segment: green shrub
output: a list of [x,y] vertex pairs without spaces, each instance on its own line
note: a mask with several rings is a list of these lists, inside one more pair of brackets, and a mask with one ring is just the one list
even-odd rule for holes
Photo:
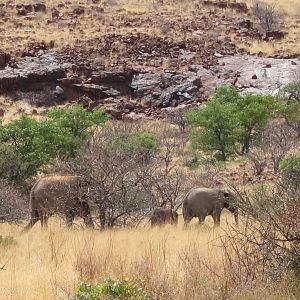
[[300,101],[300,83],[298,82],[291,82],[284,86],[282,92],[283,90],[284,95],[291,99],[295,100]]
[[151,300],[158,299],[153,296],[140,287],[134,282],[129,280],[114,280],[109,278],[101,280],[98,284],[94,285],[81,282],[78,290],[75,296],[74,300],[91,300],[114,299],[122,299],[127,300],[131,299],[138,300]]
[[106,146],[106,152],[112,156],[117,154],[120,155],[124,155],[127,157],[140,157],[148,162],[152,155],[156,153],[159,149],[157,137],[154,134],[146,132],[139,132],[141,133],[129,134],[117,134],[111,137]]

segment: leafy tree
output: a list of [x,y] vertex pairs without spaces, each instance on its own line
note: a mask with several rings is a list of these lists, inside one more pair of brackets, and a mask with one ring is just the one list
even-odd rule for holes
[[94,125],[99,125],[107,121],[109,117],[103,109],[97,109],[91,112],[87,112],[85,108],[81,105],[77,105],[70,109],[59,108],[55,108],[51,109],[48,113],[48,119],[51,124],[58,129],[57,132],[57,140],[59,143],[58,147],[60,154],[68,156],[75,157],[75,152],[85,140],[86,142],[92,135],[92,129]]
[[196,127],[191,136],[191,140],[193,148],[199,148],[206,152],[210,153],[217,150],[216,156],[224,161],[231,155],[234,153],[234,150],[237,139],[239,123],[235,113],[237,109],[235,104],[231,103],[224,104],[218,99],[214,99],[208,103],[206,107],[194,110],[186,114],[187,121]]
[[56,129],[52,127],[49,123],[36,120],[24,115],[19,118],[5,125],[1,124],[0,131],[0,139],[1,143],[0,152],[0,163],[1,167],[0,171],[1,177],[15,181],[24,178],[30,177],[36,174],[41,166],[49,162],[49,160],[56,154],[56,146],[55,142],[56,136]]
[[[189,122],[194,125],[194,129],[191,135],[191,140],[194,147],[199,148],[206,152],[217,151],[217,155],[221,160],[225,160],[235,152],[242,154],[249,152],[250,144],[255,133],[265,126],[272,115],[274,111],[276,102],[274,96],[254,95],[248,94],[239,96],[238,89],[222,86],[217,89],[212,100],[203,108],[198,109],[188,113],[186,117]],[[236,150],[241,147],[240,151]]]
[[108,117],[102,109],[96,110],[93,112],[88,112],[81,106],[76,106],[68,109],[55,108],[50,111],[47,120],[39,120],[23,115],[18,119],[12,121],[6,124],[0,123],[0,176],[11,181],[16,181],[36,175],[43,166],[49,163],[51,159],[58,157],[74,157],[77,149],[87,140],[91,137],[92,133],[91,129],[94,125],[98,125],[106,121]]
[[218,100],[224,104],[229,103],[236,103],[240,98],[241,97],[237,89],[233,87],[229,87],[224,85],[223,86],[219,86],[215,92],[214,96],[213,97],[214,100]]
[[279,115],[283,117],[286,121],[289,126],[296,132],[298,138],[300,138],[300,102],[299,102],[292,100],[286,100],[282,99],[278,105],[278,109]]
[[239,98],[238,98],[236,103],[238,108],[237,115],[241,127],[240,132],[241,154],[248,153],[250,148],[250,143],[252,139],[254,134],[259,130],[265,127],[268,121],[274,112],[275,104],[275,97],[268,95],[255,95],[247,94]]

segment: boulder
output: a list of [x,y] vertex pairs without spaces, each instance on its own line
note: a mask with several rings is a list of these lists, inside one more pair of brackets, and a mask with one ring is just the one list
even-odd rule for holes
[[84,14],[85,10],[86,9],[82,6],[77,6],[79,7],[74,8],[73,13],[77,15],[81,15]]
[[144,99],[146,99],[146,102],[155,106],[161,107],[176,106],[180,103],[187,100],[191,100],[199,91],[202,86],[201,78],[193,72],[191,76],[185,76],[167,73],[162,74],[152,73],[143,73],[134,76],[130,86],[134,89],[134,95],[139,98],[141,98],[141,102],[145,102]]
[[17,8],[17,12],[18,16],[26,16],[28,13],[28,11],[26,10],[24,6],[19,7],[21,8]]
[[262,38],[264,41],[277,40],[283,39],[285,36],[287,34],[281,31],[270,31],[266,33]]
[[113,118],[118,120],[122,120],[123,114],[123,112],[119,109],[113,106],[105,106],[105,108],[106,112],[110,114],[112,117]]
[[37,3],[33,5],[34,11],[37,12],[41,12],[45,13],[47,9],[45,4],[43,3]]
[[85,94],[93,99],[103,99],[109,97],[116,97],[120,95],[120,92],[112,88],[102,85],[93,84],[89,83],[85,83],[81,84],[73,84],[72,86],[79,92],[83,94]]
[[67,56],[66,58],[63,54],[59,54],[55,52],[49,52],[38,57],[25,57],[16,64],[16,69],[10,66],[6,66],[6,68],[0,71],[0,93],[16,90],[29,89],[31,85],[41,84],[45,82],[53,82],[58,79],[66,77],[66,71],[72,68],[72,64],[64,61],[67,61]]

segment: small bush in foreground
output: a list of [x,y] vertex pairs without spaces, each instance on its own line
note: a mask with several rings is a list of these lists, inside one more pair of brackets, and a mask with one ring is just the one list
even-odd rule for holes
[[137,286],[135,282],[128,280],[115,280],[108,278],[109,279],[104,279],[100,281],[97,285],[88,284],[84,282],[81,282],[79,289],[75,296],[74,300],[89,300],[112,299],[121,299],[150,300],[158,299],[151,295],[142,288]]

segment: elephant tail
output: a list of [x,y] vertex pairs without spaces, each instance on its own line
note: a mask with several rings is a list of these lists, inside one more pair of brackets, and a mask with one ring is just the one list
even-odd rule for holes
[[28,224],[23,228],[22,233],[23,233],[31,229],[33,226],[40,218],[41,217],[38,211],[38,209],[34,208],[34,204],[36,200],[34,196],[33,190],[32,192],[31,190],[30,197],[30,220]]
[[187,204],[186,201],[183,201],[183,204],[182,211],[183,218],[185,221],[188,214]]

